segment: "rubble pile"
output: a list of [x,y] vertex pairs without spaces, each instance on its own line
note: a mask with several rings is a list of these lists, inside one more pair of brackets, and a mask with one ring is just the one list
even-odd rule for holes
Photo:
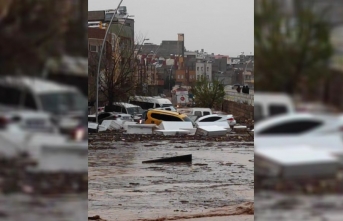
[[[116,141],[133,142],[148,141],[155,140],[153,141],[166,140],[172,140],[185,142],[199,140],[203,141],[224,142],[222,141],[233,142],[253,142],[255,137],[244,134],[227,134],[224,136],[214,137],[195,135],[192,136],[188,135],[183,135],[167,136],[156,134],[126,134],[122,132],[114,131],[107,131],[103,132],[94,134],[89,134],[89,144],[96,142],[112,142]],[[91,145],[89,145],[89,149],[96,148]]]

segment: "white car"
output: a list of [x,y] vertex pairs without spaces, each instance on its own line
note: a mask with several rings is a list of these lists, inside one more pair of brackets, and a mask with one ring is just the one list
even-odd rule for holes
[[255,135],[254,142],[256,148],[285,146],[298,145],[309,145],[314,147],[335,148],[343,148],[343,141],[342,137],[343,131],[343,116],[325,115],[320,115],[305,113],[297,113],[295,114],[289,114],[277,116],[271,118],[260,122],[256,124],[254,129]]
[[10,131],[22,131],[33,132],[54,133],[58,133],[58,129],[52,121],[50,114],[42,112],[24,110],[22,111],[18,110],[16,111],[12,111],[0,112],[0,129]]
[[195,123],[208,122],[227,122],[230,126],[234,126],[236,124],[236,120],[234,119],[233,115],[224,115],[213,114],[209,115],[203,116],[199,118],[195,121]]

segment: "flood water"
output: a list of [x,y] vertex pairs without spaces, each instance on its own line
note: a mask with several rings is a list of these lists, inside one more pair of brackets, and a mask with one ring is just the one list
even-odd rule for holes
[[255,221],[292,221],[296,220],[307,221],[339,221],[343,220],[343,195],[328,195],[314,196],[295,194],[284,194],[272,192],[260,192],[255,195],[256,208],[255,215]]
[[[253,204],[254,198],[254,180],[253,143],[234,142],[230,143],[226,142],[192,141],[188,142],[171,140],[166,141],[122,142],[93,142],[89,148],[89,189],[88,216],[100,215],[104,220],[151,220],[159,218],[166,218],[176,220],[183,217],[206,217],[206,213],[214,217],[216,212],[222,216],[233,214],[239,209]],[[192,154],[193,160],[191,164],[184,163],[162,164],[154,163],[142,165],[142,161],[164,157],[168,157],[187,154]],[[242,216],[242,220],[253,220],[253,216]]]
[[39,220],[50,221],[83,221],[87,219],[87,194],[77,195],[71,195],[60,197],[52,197],[48,198],[46,197],[30,196],[22,194],[15,194],[13,195],[4,195],[0,196],[0,220],[15,221],[23,220],[28,221],[35,221]]

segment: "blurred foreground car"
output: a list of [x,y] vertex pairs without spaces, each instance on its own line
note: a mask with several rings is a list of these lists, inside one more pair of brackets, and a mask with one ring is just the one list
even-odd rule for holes
[[255,137],[254,141],[256,148],[272,147],[295,145],[311,145],[311,146],[327,148],[334,147],[343,148],[343,120],[342,116],[309,114],[300,113],[298,114],[289,114],[278,116],[259,122],[255,126]]
[[226,122],[230,125],[228,126],[232,126],[236,125],[236,121],[233,116],[234,115],[226,115],[210,114],[212,115],[208,115],[198,118],[195,122],[195,123],[206,122]]
[[255,92],[254,97],[254,118],[255,122],[256,122],[272,117],[279,115],[281,115],[291,113],[295,113],[295,108],[292,99],[287,94],[277,93],[269,93]]
[[17,131],[24,131],[36,133],[38,132],[49,133],[58,133],[57,127],[52,123],[51,118],[49,114],[43,112],[27,111],[28,110],[21,111],[12,111],[0,112],[0,130]]
[[27,110],[46,112],[51,114],[53,121],[59,128],[63,134],[68,134],[78,126],[85,114],[85,108],[87,104],[87,100],[78,89],[70,86],[63,85],[37,78],[27,77],[17,77],[8,76],[0,78],[0,105],[4,107],[11,108],[14,110],[21,108]]

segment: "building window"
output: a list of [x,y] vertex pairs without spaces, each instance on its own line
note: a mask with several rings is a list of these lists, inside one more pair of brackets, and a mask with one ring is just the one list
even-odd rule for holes
[[199,80],[199,75],[197,75],[197,80]]
[[209,67],[207,67],[207,71],[209,71]]
[[197,71],[199,71],[199,67],[197,67]]
[[183,77],[185,76],[181,75],[181,79],[185,78]]
[[201,67],[201,71],[203,71],[203,67]]
[[209,75],[207,75],[207,79],[209,79]]
[[177,79],[179,79],[179,77],[181,76],[177,75]]
[[90,45],[89,48],[90,51],[93,52],[98,52],[98,47],[94,45]]

